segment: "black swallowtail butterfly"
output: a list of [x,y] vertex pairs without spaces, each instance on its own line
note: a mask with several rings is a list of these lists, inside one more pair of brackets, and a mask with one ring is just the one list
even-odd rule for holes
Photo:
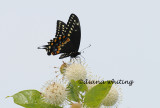
[[71,56],[69,57],[74,58],[81,54],[78,50],[80,45],[81,35],[80,23],[78,18],[75,14],[71,14],[67,23],[66,25],[64,22],[63,22],[59,20],[57,22],[56,34],[55,39],[54,37],[52,41],[51,39],[49,43],[48,41],[48,45],[43,45],[42,47],[38,47],[38,49],[46,49],[48,55],[56,55],[62,53],[62,55],[58,58],[61,59]]

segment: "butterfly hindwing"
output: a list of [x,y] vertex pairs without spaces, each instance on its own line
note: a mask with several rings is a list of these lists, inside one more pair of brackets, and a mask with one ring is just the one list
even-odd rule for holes
[[56,33],[56,37],[62,36],[65,35],[65,31],[67,31],[65,29],[67,25],[62,21],[58,20],[57,22]]
[[64,42],[63,36],[65,35],[65,31],[66,25],[65,23],[59,20],[57,22],[56,32],[55,39],[54,37],[52,41],[51,39],[49,43],[48,41],[47,54],[50,55],[56,55],[60,53],[61,48],[60,47],[62,43],[63,40]]

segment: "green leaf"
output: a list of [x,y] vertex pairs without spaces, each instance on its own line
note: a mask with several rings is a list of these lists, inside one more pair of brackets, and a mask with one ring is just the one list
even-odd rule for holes
[[67,88],[69,92],[67,98],[71,101],[80,102],[78,101],[83,100],[79,98],[81,97],[82,99],[84,96],[80,93],[83,93],[88,90],[88,88],[86,84],[83,84],[85,83],[81,80],[76,80],[78,81],[71,80]]
[[41,93],[39,91],[35,90],[23,90],[25,91],[21,91],[17,93],[10,97],[13,97],[15,103],[26,108],[63,108],[61,107],[50,104],[44,102],[41,96]]
[[67,89],[69,92],[67,97],[69,100],[79,102],[80,98],[79,100],[79,92],[78,87],[78,83],[77,83],[73,80],[71,80],[67,88]]
[[102,101],[106,96],[110,90],[112,86],[111,80],[110,82],[106,82],[105,84],[98,84],[88,91],[85,96],[84,103],[87,107],[92,108],[94,107],[95,108],[99,107]]
[[79,85],[78,86],[79,91],[83,92],[88,91],[88,87],[87,86],[82,80],[79,80],[75,82]]

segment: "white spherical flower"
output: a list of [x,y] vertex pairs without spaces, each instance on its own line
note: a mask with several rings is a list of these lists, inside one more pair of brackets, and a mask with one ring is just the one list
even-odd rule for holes
[[57,82],[49,81],[49,83],[48,81],[43,89],[42,87],[42,96],[44,97],[44,101],[51,104],[58,105],[62,104],[65,100],[66,98],[67,93],[66,89],[63,84],[61,84]]
[[121,97],[121,96],[117,90],[117,88],[113,86],[112,86],[109,92],[102,102],[102,105],[110,107],[113,106],[117,106]]
[[84,80],[85,79],[87,74],[86,68],[87,67],[83,65],[85,64],[77,63],[73,63],[69,65],[68,65],[65,71],[65,73],[64,73],[66,78],[70,81],[71,80],[75,80],[75,81],[83,79],[81,80]]

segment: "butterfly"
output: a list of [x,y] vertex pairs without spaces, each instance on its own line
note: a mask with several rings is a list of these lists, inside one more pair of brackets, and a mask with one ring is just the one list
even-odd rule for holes
[[69,57],[74,58],[75,58],[82,53],[78,52],[80,44],[81,36],[81,32],[80,23],[78,18],[75,14],[71,14],[67,23],[66,25],[63,21],[57,20],[57,22],[56,33],[55,38],[54,38],[48,42],[48,45],[43,45],[42,47],[38,47],[38,49],[45,49],[47,51],[47,55],[55,55],[60,54],[62,55],[58,58],[61,59],[71,56]]

